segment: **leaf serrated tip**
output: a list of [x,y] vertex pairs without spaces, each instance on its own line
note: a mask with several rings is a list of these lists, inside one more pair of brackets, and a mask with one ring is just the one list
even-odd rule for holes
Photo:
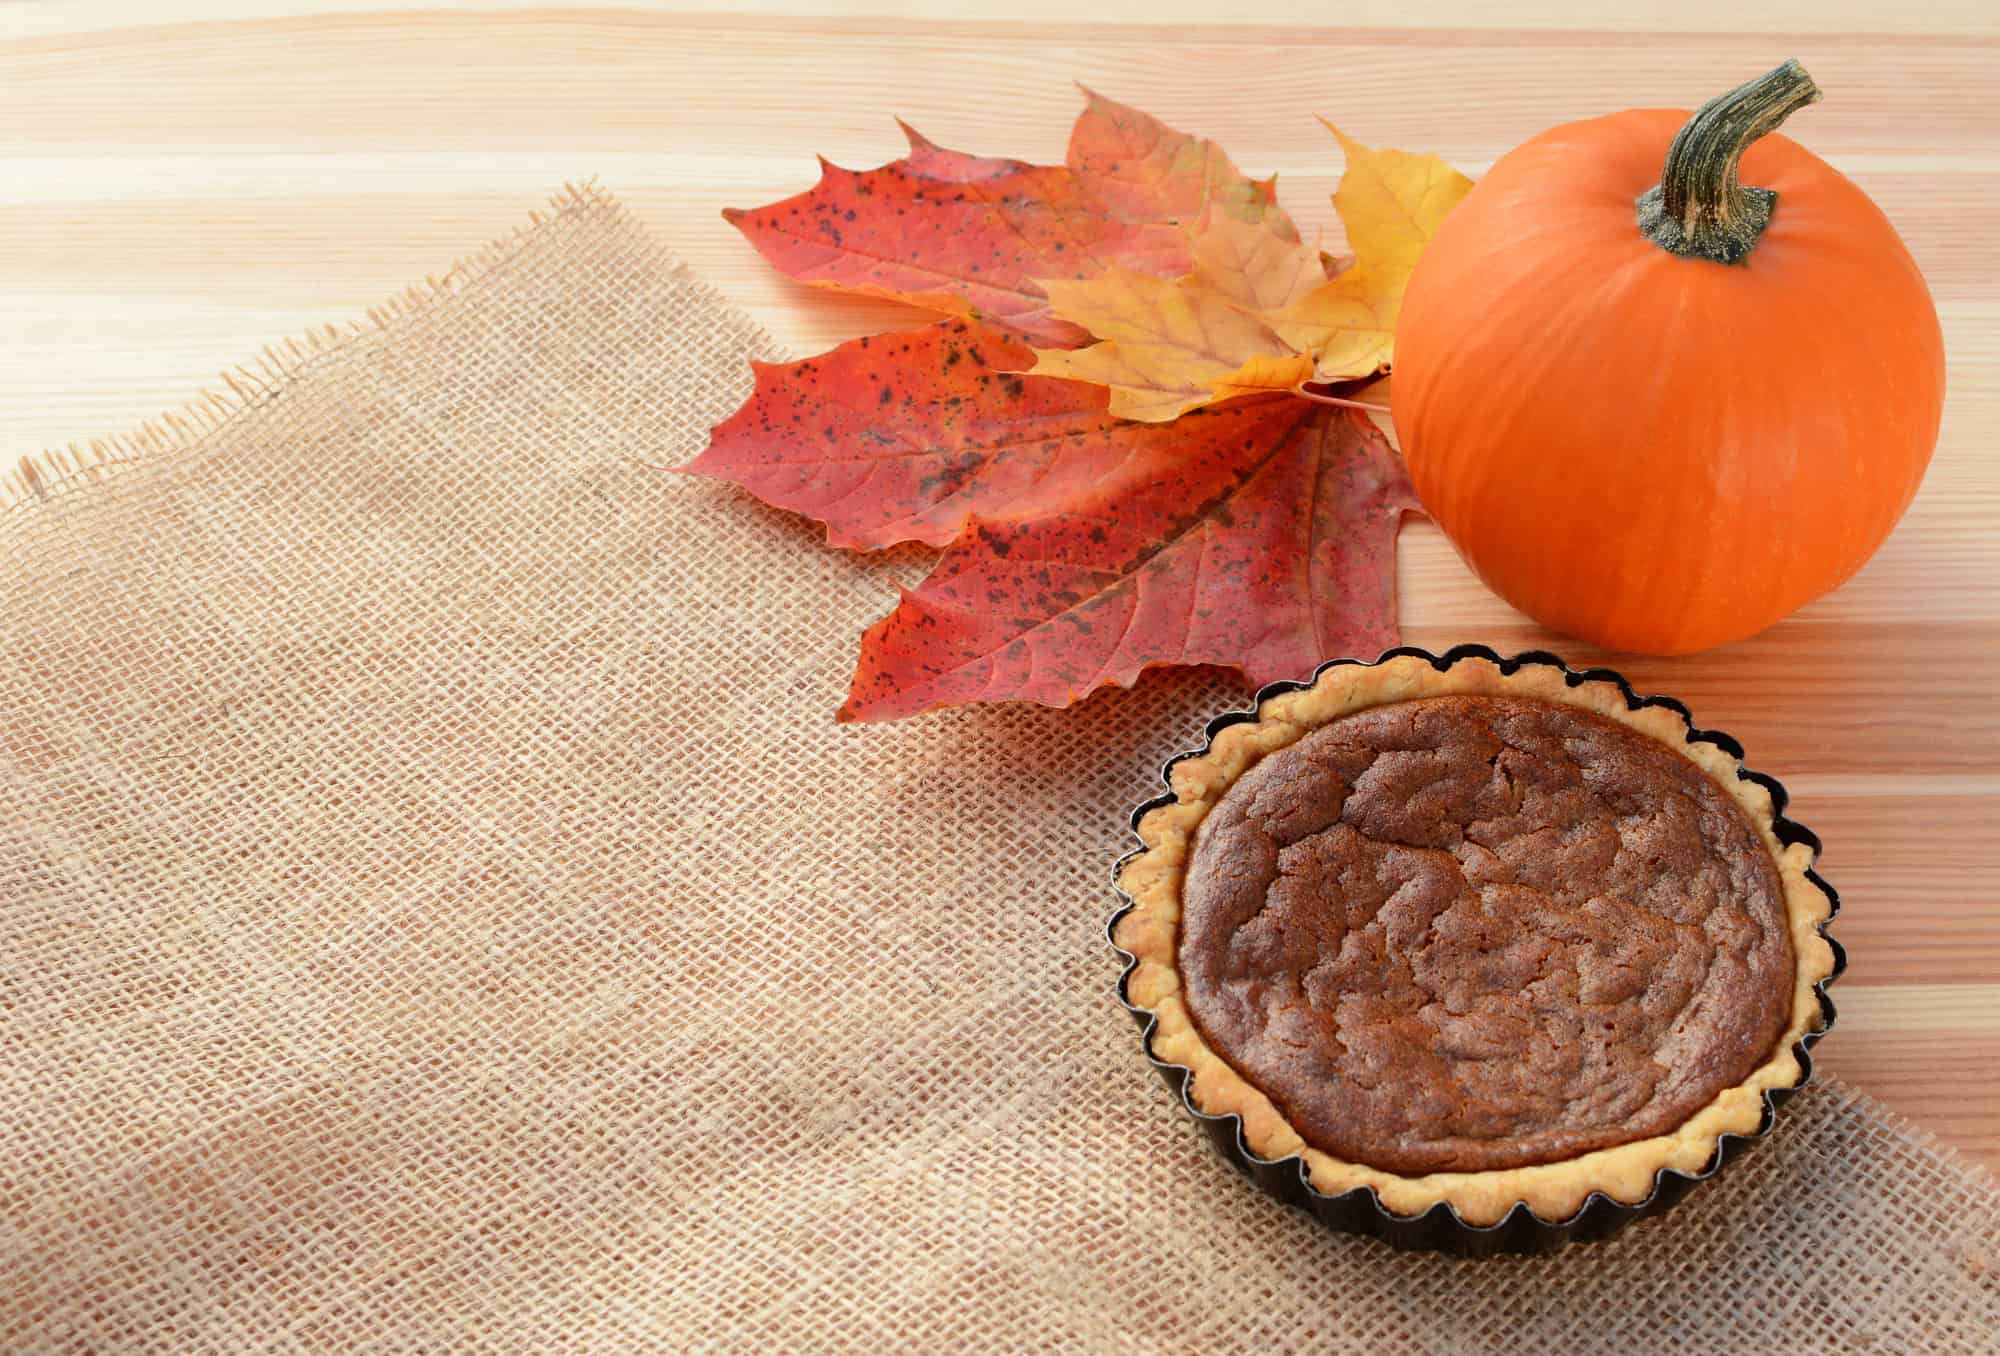
[[767,379],[782,379],[787,368],[794,365],[750,359],[747,363],[753,379],[753,399],[764,393],[764,386]]
[[1366,153],[1370,148],[1347,135],[1343,130],[1330,119],[1322,115],[1315,115],[1317,121],[1336,137],[1344,152],[1350,156],[1360,153]]

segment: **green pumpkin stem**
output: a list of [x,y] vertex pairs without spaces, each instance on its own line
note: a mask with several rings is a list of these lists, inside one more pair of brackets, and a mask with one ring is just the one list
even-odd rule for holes
[[1777,194],[1769,189],[1743,186],[1737,174],[1741,157],[1749,145],[1777,128],[1791,113],[1822,98],[1821,91],[1795,58],[1703,105],[1678,132],[1669,148],[1660,183],[1636,199],[1639,230],[1658,247],[1683,257],[1736,265],[1749,256],[1774,212]]

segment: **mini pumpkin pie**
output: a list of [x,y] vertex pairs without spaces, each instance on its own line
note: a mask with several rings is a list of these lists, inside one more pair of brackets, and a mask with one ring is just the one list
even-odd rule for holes
[[1218,726],[1207,749],[1170,766],[1171,795],[1137,818],[1143,848],[1122,866],[1118,882],[1130,901],[1112,937],[1133,958],[1124,997],[1151,1015],[1154,1059],[1190,1071],[1185,1097],[1204,1116],[1240,1118],[1242,1143],[1256,1160],[1300,1159],[1304,1180],[1321,1197],[1368,1190],[1391,1216],[1418,1216],[1443,1203],[1464,1226],[1492,1226],[1523,1205],[1542,1223],[1576,1218],[1595,1193],[1624,1206],[1648,1201],[1663,1170],[1699,1175],[1716,1164],[1720,1140],[1763,1130],[1767,1096],[1803,1082],[1803,1047],[1829,1020],[1818,987],[1835,972],[1836,950],[1820,932],[1833,900],[1810,873],[1815,842],[1782,818],[1764,779],[1743,775],[1733,748],[1695,735],[1678,705],[1635,701],[1621,680],[1455,652],[1455,663],[1413,653],[1325,668],[1311,685],[1266,697],[1253,718]]

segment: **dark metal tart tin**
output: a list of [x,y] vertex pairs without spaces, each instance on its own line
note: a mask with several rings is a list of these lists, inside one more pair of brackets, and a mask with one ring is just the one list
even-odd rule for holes
[[[1399,1215],[1386,1209],[1370,1186],[1330,1196],[1308,1182],[1304,1161],[1296,1155],[1277,1160],[1260,1159],[1245,1145],[1237,1115],[1210,1115],[1195,1108],[1188,1094],[1189,1069],[1157,1058],[1153,1052],[1154,1013],[1131,1003],[1125,988],[1136,958],[1116,946],[1115,927],[1133,905],[1119,890],[1124,903],[1108,922],[1107,935],[1123,962],[1116,995],[1140,1026],[1146,1055],[1223,1156],[1275,1198],[1303,1208],[1331,1228],[1376,1238],[1396,1248],[1436,1250],[1466,1256],[1549,1252],[1571,1242],[1607,1238],[1636,1219],[1662,1214],[1772,1130],[1779,1107],[1813,1076],[1809,1050],[1834,1023],[1835,1007],[1825,990],[1846,968],[1845,950],[1820,926],[1835,958],[1832,973],[1816,987],[1824,1023],[1793,1046],[1802,1073],[1794,1086],[1765,1091],[1762,1121],[1755,1135],[1723,1134],[1709,1163],[1693,1174],[1670,1168],[1659,1170],[1647,1199],[1630,1206],[1593,1192],[1574,1216],[1558,1220],[1542,1220],[1523,1201],[1496,1223],[1482,1227],[1465,1222],[1449,1204],[1440,1202],[1419,1216]],[[1206,754],[1221,729],[1257,718],[1257,708],[1269,698],[1311,686],[1321,673],[1340,666],[1375,666],[1393,658],[1415,656],[1443,671],[1462,660],[1476,658],[1493,662],[1510,675],[1531,664],[1559,669],[1571,688],[1598,681],[1616,684],[1632,710],[1656,705],[1676,712],[1688,728],[1688,741],[1710,743],[1740,761],[1742,746],[1728,734],[1696,727],[1686,706],[1672,698],[1637,695],[1624,676],[1605,668],[1573,670],[1551,653],[1533,650],[1505,658],[1486,646],[1467,644],[1439,654],[1408,646],[1389,650],[1372,662],[1341,658],[1322,665],[1309,680],[1274,683],[1260,690],[1251,709],[1226,713],[1208,722],[1202,747],[1175,755],[1161,770],[1164,779],[1181,760]],[[1821,842],[1810,830],[1783,815],[1789,797],[1781,783],[1765,774],[1742,768],[1738,776],[1763,786],[1772,796],[1776,836],[1786,845],[1806,843],[1817,857]],[[1129,818],[1135,832],[1143,815],[1176,799],[1170,791],[1139,806]],[[1840,906],[1835,890],[1810,869],[1806,877],[1828,897],[1829,922]],[[1124,866],[1144,849],[1135,849],[1116,864],[1114,886]]]

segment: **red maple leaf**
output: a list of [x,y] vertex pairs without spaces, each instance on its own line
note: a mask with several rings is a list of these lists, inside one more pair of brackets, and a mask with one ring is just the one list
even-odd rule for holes
[[1323,658],[1346,653],[1373,655],[1395,644],[1393,578],[1395,534],[1414,497],[1397,458],[1365,417],[1276,396],[1184,416],[1181,439],[1147,439],[1124,465],[1057,513],[972,524],[919,588],[867,632],[842,720],[890,719],[966,702],[1019,698],[1062,707],[1106,683],[1130,686],[1145,667],[1211,663],[1240,669],[1253,684],[1308,675]]
[[1111,417],[1104,388],[1011,372],[1031,359],[1027,345],[967,321],[947,321],[913,332],[859,339],[800,364],[757,364],[757,390],[686,470],[733,480],[766,501],[825,522],[833,544],[872,548],[908,540],[952,544],[928,579],[867,633],[843,720],[887,719],[963,702],[1017,698],[1064,706],[1104,683],[1129,684],[1150,665],[1215,664],[1239,668],[1255,683],[1305,674],[1331,654],[1375,653],[1394,644],[1393,568],[1396,527],[1416,502],[1399,459],[1365,417],[1282,395],[1231,401],[1155,425]]
[[872,549],[912,540],[942,547],[954,540],[968,518],[1058,512],[1144,442],[1143,430],[1107,416],[1103,388],[1017,374],[1034,359],[1030,348],[994,328],[954,319],[913,331],[858,339],[820,356],[793,364],[753,363],[757,388],[742,409],[714,430],[709,446],[686,470],[733,481],[769,503],[825,522],[833,546]]
[[800,363],[755,365],[755,391],[686,470],[735,482],[767,502],[820,520],[832,545],[870,550],[909,540],[948,547],[929,577],[866,633],[842,720],[891,719],[962,702],[1020,699],[1060,706],[1158,665],[1215,664],[1239,669],[1254,683],[1304,675],[1332,655],[1372,655],[1394,644],[1395,533],[1416,501],[1399,459],[1366,417],[1283,393],[1224,400],[1163,423],[1113,417],[1104,386],[1024,373],[1036,357],[1026,341],[1068,343],[1088,336],[1052,315],[1037,279],[1089,277],[1108,266],[1169,276],[1191,267],[1190,228],[1222,211],[1296,244],[1296,231],[1275,205],[1271,183],[1246,180],[1217,148],[1092,95],[1061,168],[942,151],[912,134],[910,157],[861,175],[831,168],[808,194],[730,218],[785,271],[822,285],[895,296],[959,316],[910,332],[862,338]]
[[878,169],[855,173],[821,160],[822,180],[809,191],[761,208],[723,214],[781,271],[815,286],[894,298],[948,314],[977,315],[1044,344],[1082,344],[1088,332],[1050,314],[1048,298],[1037,279],[1086,279],[1113,265],[1170,278],[1191,266],[1186,233],[1175,223],[1197,219],[1207,209],[1258,222],[1296,241],[1296,229],[1275,202],[1275,182],[1247,180],[1215,144],[1174,131],[1149,116],[1087,91],[1087,105],[1073,132],[1065,166],[975,156],[938,147],[906,125],[911,154]]

